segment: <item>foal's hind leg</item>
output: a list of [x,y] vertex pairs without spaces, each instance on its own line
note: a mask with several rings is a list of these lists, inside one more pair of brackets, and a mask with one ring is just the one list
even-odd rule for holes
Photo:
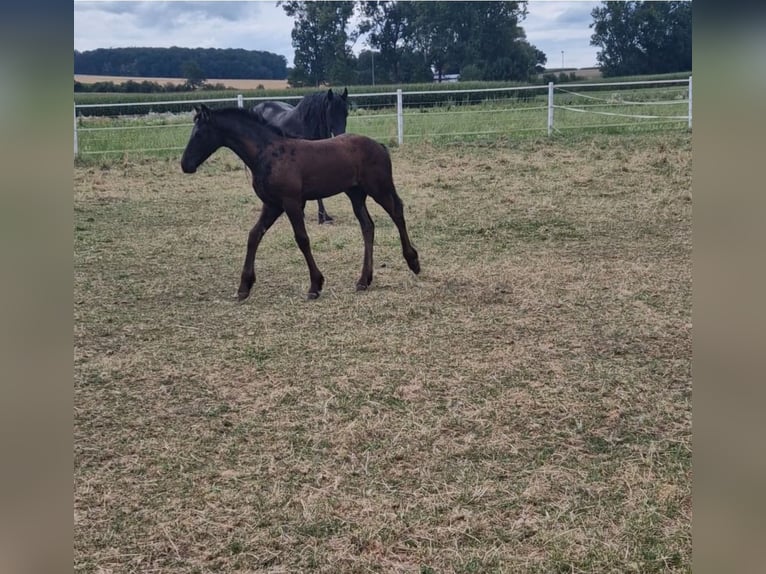
[[364,256],[362,269],[360,278],[356,285],[356,290],[366,290],[372,281],[373,273],[373,254],[374,232],[374,224],[365,205],[366,195],[358,188],[347,193],[352,203],[354,212],[360,224],[364,242]]
[[292,225],[296,242],[301,250],[309,268],[310,278],[311,283],[307,297],[310,299],[317,299],[323,287],[324,278],[317,266],[311,252],[310,243],[306,230],[303,218],[303,209],[299,206],[291,205],[285,207],[285,211]]
[[334,218],[328,214],[324,206],[322,199],[317,199],[318,207],[318,222],[320,225],[326,223],[334,222]]
[[240,302],[248,297],[255,281],[254,258],[259,244],[263,236],[283,212],[281,207],[264,204],[260,216],[258,220],[249,233],[245,260],[241,276],[241,281],[237,297]]
[[421,271],[417,252],[412,245],[408,234],[404,217],[402,202],[396,191],[393,181],[391,183],[385,186],[389,191],[381,192],[380,188],[369,194],[391,217],[398,229],[402,246],[403,255],[410,269],[417,274]]

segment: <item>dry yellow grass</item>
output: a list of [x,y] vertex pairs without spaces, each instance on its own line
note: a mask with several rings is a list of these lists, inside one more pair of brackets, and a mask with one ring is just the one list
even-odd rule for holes
[[[175,85],[180,85],[185,83],[187,79],[181,78],[147,77],[132,77],[91,75],[74,74],[74,80],[86,84],[101,82],[111,82],[118,84],[132,80],[137,82],[148,81],[163,84],[169,83]],[[206,79],[206,82],[212,84],[221,84],[227,87],[246,90],[255,89],[260,85],[267,89],[288,89],[287,80],[245,79]]]
[[193,176],[182,175],[177,160],[79,165],[74,172],[75,234],[75,514],[74,569],[78,572],[541,572],[690,572],[691,544],[691,137],[680,133],[447,146],[410,145],[392,150],[395,178],[424,271],[415,278],[402,259],[395,229],[378,206],[369,208],[376,225],[375,277],[369,292],[354,292],[362,255],[361,234],[345,197],[326,201],[336,225],[316,226],[314,205],[307,206],[308,228],[317,262],[328,280],[320,300],[304,301],[309,276],[285,218],[266,235],[256,258],[257,281],[246,304],[233,303],[248,232],[258,207],[239,160],[220,151]]

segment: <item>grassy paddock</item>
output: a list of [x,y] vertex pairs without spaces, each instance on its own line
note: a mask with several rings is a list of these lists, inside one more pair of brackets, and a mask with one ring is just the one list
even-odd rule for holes
[[423,270],[416,278],[405,266],[394,227],[376,204],[369,207],[376,224],[375,278],[369,292],[354,292],[362,255],[361,234],[345,197],[326,202],[337,224],[318,227],[313,204],[307,208],[307,227],[327,286],[318,301],[306,302],[307,270],[284,217],[267,234],[256,259],[257,281],[246,304],[233,303],[248,232],[259,208],[240,162],[227,151],[218,152],[196,175],[183,175],[176,156],[74,166],[75,460],[74,571],[79,572],[527,572],[689,572],[691,551],[691,137],[685,132],[632,135],[605,135],[452,145],[408,144],[392,151],[395,177]]
[[[449,100],[440,101],[421,94],[419,104],[404,108],[404,137],[407,142],[420,141],[439,143],[470,138],[493,138],[511,133],[514,137],[537,136],[547,133],[547,96],[515,92],[480,94],[485,99],[479,103],[472,103],[472,94],[453,94]],[[688,88],[684,86],[654,87],[615,91],[611,89],[585,93],[567,84],[554,94],[554,127],[560,132],[592,130],[622,132],[657,130],[683,130],[687,128],[687,119],[677,119],[688,114]],[[185,146],[191,127],[193,114],[190,106],[182,113],[146,113],[146,109],[132,110],[142,115],[112,117],[94,116],[78,118],[78,148],[82,158],[132,158],[154,155],[174,156]],[[366,106],[354,104],[349,116],[347,131],[369,136],[391,145],[397,142],[396,106],[380,100]]]

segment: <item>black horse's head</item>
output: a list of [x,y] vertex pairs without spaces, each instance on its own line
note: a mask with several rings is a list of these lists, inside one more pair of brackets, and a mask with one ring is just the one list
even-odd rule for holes
[[215,120],[211,111],[208,107],[203,104],[199,107],[195,106],[194,126],[191,133],[190,137],[181,159],[181,166],[184,173],[194,173],[201,164],[214,152],[221,147],[222,143],[220,133],[215,127]]
[[324,99],[324,109],[325,121],[330,133],[329,135],[336,136],[345,133],[348,113],[347,87],[340,96],[334,94],[332,89],[328,89]]

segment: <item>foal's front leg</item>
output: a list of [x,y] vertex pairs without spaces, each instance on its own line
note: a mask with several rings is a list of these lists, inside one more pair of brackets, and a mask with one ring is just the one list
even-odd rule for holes
[[292,225],[296,242],[301,250],[309,268],[310,278],[311,284],[307,295],[308,299],[314,299],[318,298],[323,286],[324,278],[316,264],[311,251],[309,238],[304,223],[302,206],[292,205],[285,207],[285,211]]
[[255,282],[254,257],[260,242],[266,232],[278,218],[282,214],[283,210],[280,206],[276,206],[264,204],[258,220],[249,233],[248,238],[246,255],[241,276],[241,280],[237,295],[238,301],[244,301],[249,295],[252,287]]

